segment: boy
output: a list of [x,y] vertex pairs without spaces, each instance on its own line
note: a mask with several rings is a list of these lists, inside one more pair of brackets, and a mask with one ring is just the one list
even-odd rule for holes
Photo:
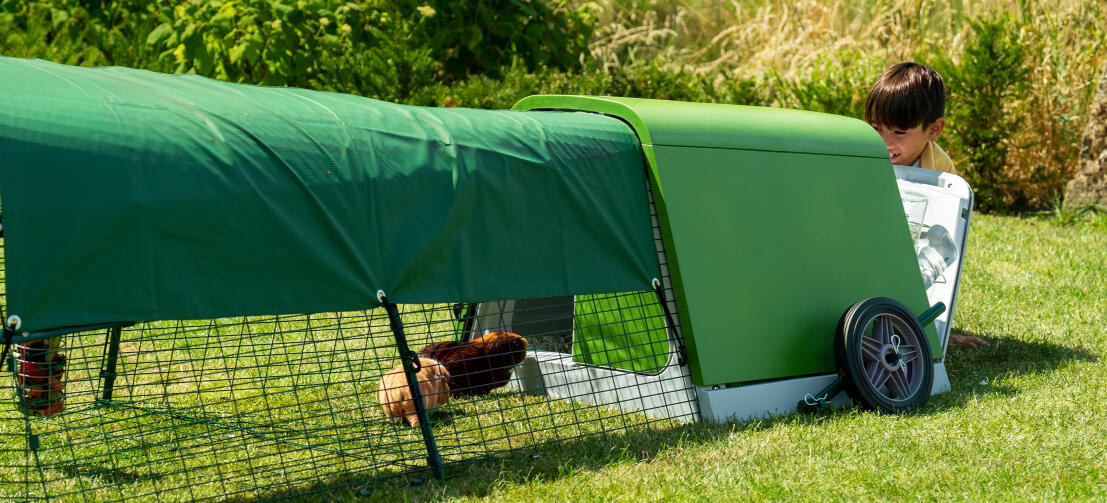
[[934,142],[945,127],[944,111],[945,91],[942,77],[931,68],[914,62],[906,62],[895,65],[883,73],[870,90],[865,106],[865,119],[880,135],[888,148],[891,161],[895,165],[920,167],[927,169],[955,173],[950,157]]
[[[866,101],[865,120],[878,132],[888,149],[891,162],[895,165],[921,167],[925,169],[957,173],[949,157],[935,142],[945,126],[944,112],[945,90],[942,77],[932,68],[913,62],[904,62],[896,65],[885,71],[871,88]],[[979,337],[973,336],[951,335],[949,345],[954,346],[980,346],[988,343]]]

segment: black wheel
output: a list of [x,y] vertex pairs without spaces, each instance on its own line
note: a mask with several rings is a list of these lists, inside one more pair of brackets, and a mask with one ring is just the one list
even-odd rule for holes
[[841,318],[835,340],[835,359],[841,376],[842,386],[853,400],[866,408],[891,413],[908,411],[923,406],[930,396],[933,380],[933,367],[929,343],[921,326],[910,310],[891,298],[875,297],[856,303]]

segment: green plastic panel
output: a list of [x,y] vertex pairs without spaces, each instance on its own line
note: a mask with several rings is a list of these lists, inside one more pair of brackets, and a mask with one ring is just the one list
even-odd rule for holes
[[747,106],[697,103],[631,98],[539,95],[524,98],[513,107],[518,110],[556,109],[594,111],[626,120],[635,130],[644,145],[687,146],[825,154],[888,159],[887,150],[882,142],[872,142],[875,134],[869,125],[851,118],[815,112]]
[[[535,96],[520,101],[515,109],[587,110],[621,118],[635,129],[654,177],[655,197],[695,384],[704,385],[751,382],[835,371],[832,347],[835,329],[842,314],[855,302],[875,295],[895,298],[919,314],[928,307],[892,170],[884,145],[869,125],[854,119],[802,111],[619,98],[594,98],[574,96]],[[925,328],[935,354],[940,354],[940,343],[932,326]]]
[[663,311],[654,292],[640,292],[629,294],[577,295],[574,304],[573,360],[578,362],[615,368],[653,375],[663,370],[670,354],[669,338],[666,333]]
[[[680,264],[683,322],[690,357],[699,364],[693,379],[704,385],[752,381],[836,371],[832,347],[837,322],[849,306],[861,299],[879,296],[894,297],[918,314],[928,307],[891,168],[887,161],[840,156],[679,147],[654,147],[662,183],[666,188],[668,219]],[[937,355],[941,352],[932,326],[926,330]]]
[[24,331],[114,322],[353,310],[376,306],[378,289],[396,303],[471,301],[644,290],[658,274],[641,148],[632,130],[621,121],[591,113],[497,111],[411,107],[335,93],[231,84],[195,76],[168,75],[123,68],[78,68],[41,61],[0,57],[0,175],[5,233],[7,313],[21,316]]

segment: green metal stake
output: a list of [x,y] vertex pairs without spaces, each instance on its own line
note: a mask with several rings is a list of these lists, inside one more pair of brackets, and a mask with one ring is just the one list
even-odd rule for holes
[[477,304],[473,303],[457,303],[452,306],[452,310],[455,318],[454,322],[455,338],[455,342],[465,342],[468,338],[474,324],[477,310]]
[[814,395],[807,395],[797,403],[797,408],[803,412],[815,412],[824,410],[828,408],[830,400],[841,391],[841,378],[835,378],[829,385]]
[[103,394],[100,404],[106,404],[111,401],[116,377],[117,363],[120,343],[121,341],[121,331],[122,327],[119,326],[109,327],[109,337],[106,367],[100,374],[103,379]]
[[[9,351],[12,337],[12,332],[5,330],[5,347],[2,358],[4,363],[12,374],[14,378],[13,383],[16,391],[16,395],[18,402],[17,404],[20,410],[27,414],[28,408],[22,386],[19,380],[17,357],[14,352]],[[28,430],[29,445],[33,445],[31,438],[30,430]]]
[[420,427],[428,455],[428,463],[437,478],[441,480],[445,478],[442,462],[431,428],[428,414],[424,404],[421,391],[417,384],[417,379],[415,366],[418,361],[418,355],[408,349],[408,345],[403,331],[402,322],[395,304],[388,301],[383,291],[378,291],[378,299],[387,312],[397,348],[420,423]]

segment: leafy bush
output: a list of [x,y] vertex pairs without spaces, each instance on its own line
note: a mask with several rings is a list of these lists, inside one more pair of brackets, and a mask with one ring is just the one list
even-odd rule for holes
[[1021,126],[1009,105],[1013,99],[1028,88],[1029,71],[1026,65],[1026,54],[1020,42],[1016,25],[1011,18],[1001,17],[996,19],[973,20],[971,24],[973,36],[966,45],[959,65],[948,59],[938,60],[938,69],[945,77],[949,94],[946,117],[952,133],[951,152],[961,160],[957,167],[974,190],[978,207],[986,211],[1007,209],[1007,201],[1004,196],[1014,190],[1009,173],[1011,169],[1008,157],[1013,135]]
[[52,2],[29,2],[6,0],[0,2],[0,53],[10,56],[35,57],[68,64],[95,66],[100,65],[117,65],[145,67],[152,61],[146,45],[133,43],[137,39],[142,39],[156,24],[151,18],[146,2],[139,0],[124,0],[117,2],[97,2],[85,0],[60,0]]
[[428,46],[414,42],[413,35],[425,16],[402,17],[374,2],[348,3],[324,0],[299,0],[295,6],[272,0],[229,0],[221,2],[193,2],[159,5],[153,13],[160,24],[145,37],[146,45],[159,51],[157,66],[168,66],[176,73],[196,73],[231,81],[292,86],[361,94],[386,99],[403,100],[434,81],[439,63],[432,60]]
[[835,56],[838,61],[833,64],[814,66],[810,71],[787,79],[776,71],[770,72],[772,87],[776,100],[781,106],[854,117],[862,117],[867,94],[875,78],[884,70],[882,58],[874,57],[852,50],[842,50],[836,52]]
[[478,75],[452,82],[439,84],[412,103],[417,105],[498,109],[508,109],[521,98],[534,94],[545,93],[550,94],[603,95],[610,86],[610,77],[595,72],[575,73],[559,71],[544,67],[540,67],[533,71],[518,62],[510,67],[504,69],[499,77],[494,78],[487,75]]
[[193,73],[236,82],[294,86],[353,93],[395,101],[421,101],[420,95],[439,82],[480,73],[498,74],[501,68],[518,60],[529,67],[578,68],[592,30],[588,8],[569,9],[562,3],[548,4],[543,0],[468,0],[464,2],[397,0],[214,0],[210,1],[126,0],[115,2],[82,0],[36,1],[5,0],[0,18],[0,53],[87,65],[113,64],[179,73]]
[[394,0],[397,10],[403,18],[423,18],[414,28],[414,39],[431,50],[434,59],[444,64],[446,72],[454,78],[474,74],[499,75],[501,69],[518,60],[532,70],[545,66],[560,69],[579,69],[592,34],[593,17],[588,5],[575,9],[566,8],[564,0],[552,4],[543,0]]

